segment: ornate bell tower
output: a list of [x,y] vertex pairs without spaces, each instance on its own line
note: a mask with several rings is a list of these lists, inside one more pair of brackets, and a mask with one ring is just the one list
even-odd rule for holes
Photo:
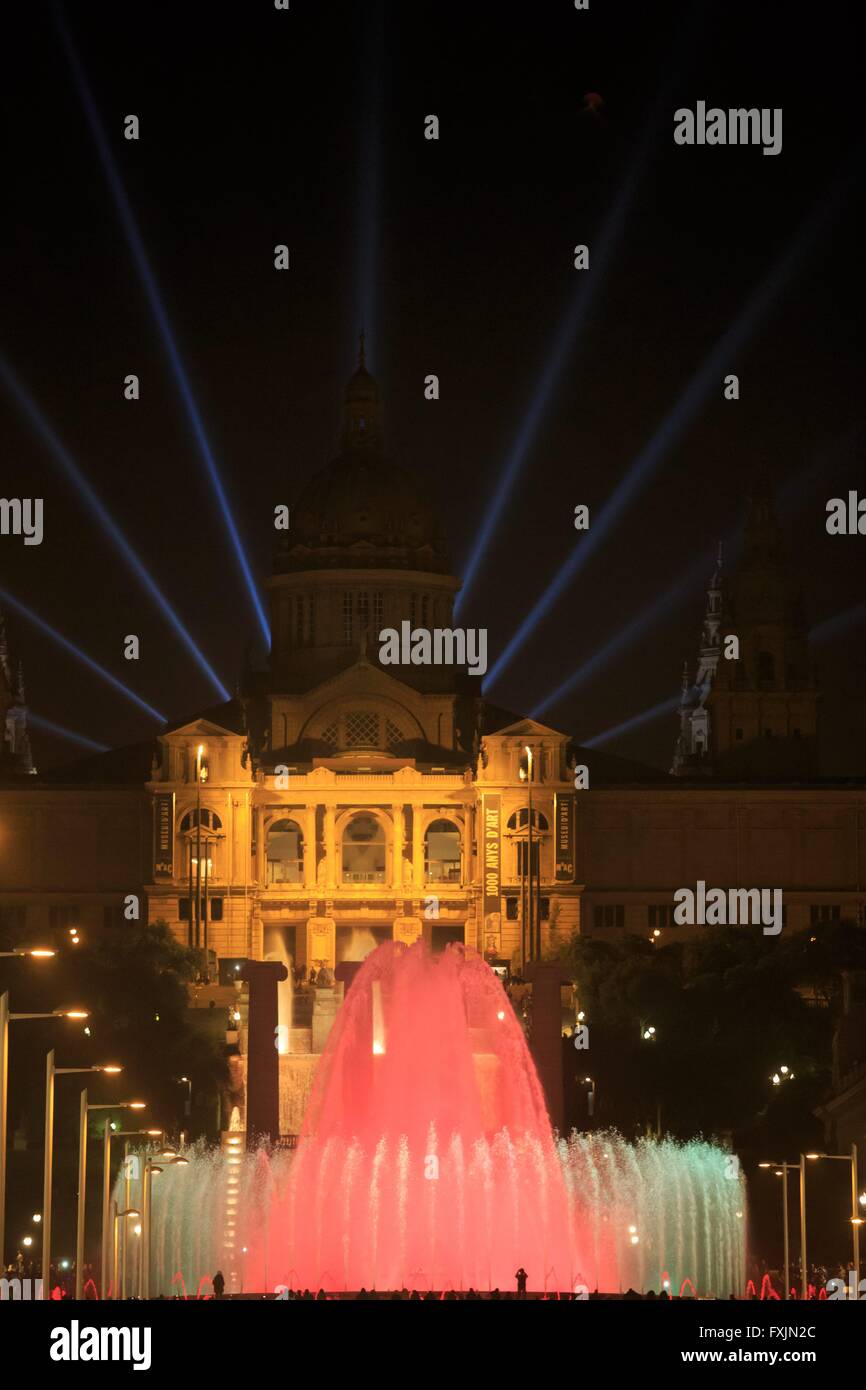
[[[707,775],[721,780],[776,781],[808,780],[818,774],[818,685],[808,646],[808,632],[802,591],[776,516],[771,485],[761,477],[748,498],[743,554],[731,583],[722,585],[720,564],[710,584],[697,672],[694,686],[684,677],[679,736],[671,772],[684,777]],[[736,635],[739,645],[739,659],[725,658],[725,639]]]

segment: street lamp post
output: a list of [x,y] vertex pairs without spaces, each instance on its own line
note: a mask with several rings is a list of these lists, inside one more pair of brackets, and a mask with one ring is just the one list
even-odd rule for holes
[[152,1175],[164,1171],[159,1165],[145,1162],[142,1169],[141,1190],[141,1230],[139,1288],[139,1297],[143,1300],[149,1299],[150,1253],[150,1204]]
[[758,1167],[766,1169],[773,1168],[782,1178],[783,1224],[784,1278],[784,1300],[790,1300],[790,1263],[789,1240],[788,1187],[788,1172],[799,1171],[801,1165],[784,1162],[778,1163],[766,1163],[760,1163]]
[[[5,1235],[5,1209],[7,1170],[8,1090],[8,1031],[10,1023],[26,1020],[42,1020],[54,1018],[84,1019],[89,1015],[84,1010],[58,1010],[36,1013],[11,1013],[9,1007],[9,994],[5,991],[0,997],[0,1264],[4,1269]],[[6,955],[21,953],[1,953]]]
[[[108,1281],[111,1242],[110,1213],[110,1185],[111,1163],[110,1145],[113,1135],[110,1119],[106,1117],[103,1141],[103,1169],[101,1263],[101,1296],[104,1301],[108,1295],[109,1279]],[[118,1107],[98,1107],[102,1108],[117,1108],[139,1110],[146,1108],[144,1102],[134,1101],[121,1102]],[[116,1285],[113,1292],[116,1298],[117,1292]]]
[[189,1159],[178,1156],[172,1156],[163,1160],[162,1165],[146,1162],[143,1167],[142,1181],[141,1233],[141,1247],[140,1251],[141,1261],[139,1284],[140,1297],[144,1300],[150,1299],[151,1231],[152,1176],[163,1172],[165,1166],[188,1166]]
[[[80,1094],[79,1130],[78,1204],[77,1209],[75,1298],[80,1301],[83,1296],[83,1285],[86,1208],[87,1141],[87,1116],[90,1111],[136,1108],[142,1108],[142,1102],[88,1103],[86,1087]],[[106,1298],[105,1264],[100,1267],[101,1297]],[[106,1167],[103,1178],[103,1233],[105,1228],[105,1192],[108,1182]],[[103,1234],[103,1259],[105,1254]]]
[[196,869],[195,880],[195,933],[194,942],[197,952],[201,946],[201,893],[202,887],[201,844],[201,800],[202,762],[204,751],[204,745],[198,745],[196,752]]
[[[852,1142],[850,1154],[811,1153],[801,1157],[801,1166],[804,1158],[812,1160],[826,1159],[845,1162],[851,1164],[851,1213],[850,1222],[852,1229],[852,1259],[855,1275],[855,1292],[859,1288],[860,1270],[860,1226],[864,1223],[858,1212],[858,1151],[856,1142]],[[805,1212],[801,1218],[805,1224]]]
[[788,1213],[788,1193],[787,1178],[789,1165],[785,1162],[782,1167],[782,1182],[784,1217],[784,1236],[783,1240],[784,1246],[784,1299],[789,1301],[790,1287],[790,1265],[789,1242]]
[[858,1152],[856,1143],[852,1141],[851,1150],[851,1165],[852,1215],[851,1219],[852,1229],[853,1256],[855,1271],[855,1298],[859,1292],[860,1268],[860,1250],[859,1243],[862,1220],[858,1213]]
[[[120,1278],[119,1249],[119,1223],[122,1219],[132,1217],[140,1217],[140,1212],[133,1208],[128,1208],[118,1211],[116,1202],[112,1202],[113,1220],[112,1226],[113,1240],[112,1287],[117,1290]],[[126,1228],[124,1225],[124,1263],[125,1261],[125,1232]]]
[[[28,1018],[46,1018],[57,1016],[53,1013],[45,1014],[10,1014],[9,993],[5,990],[0,996],[0,1268],[5,1269],[5,1204],[7,1156],[8,1080],[8,1030],[10,1022]],[[0,958],[28,957],[38,959],[54,957],[54,950],[38,949],[18,949],[0,952]]]
[[101,1065],[86,1067],[56,1068],[54,1060],[55,1054],[53,1049],[46,1055],[46,1079],[43,1196],[42,1298],[46,1301],[50,1299],[50,1263],[52,1212],[54,1103],[55,1077],[61,1075],[100,1072],[111,1074],[118,1074],[123,1069],[113,1065]]
[[804,1302],[808,1297],[807,1229],[806,1224],[806,1156],[801,1152],[799,1164],[800,1172],[800,1234],[801,1256],[801,1297]]
[[528,810],[528,921],[529,957],[531,961],[536,958],[535,947],[535,939],[533,889],[533,817],[532,794],[533,762],[532,749],[526,745],[527,763]]
[[[147,1130],[123,1130],[113,1132],[112,1138],[124,1138],[123,1170],[124,1174],[124,1207],[130,1210],[131,1194],[131,1173],[129,1161],[129,1140],[134,1137],[145,1136],[152,1138],[163,1137],[164,1131],[159,1129]],[[120,1298],[125,1302],[127,1289],[128,1245],[128,1227],[124,1224],[123,1231],[123,1252],[120,1264]],[[137,1213],[141,1218],[141,1212]]]
[[87,1135],[87,1091],[85,1087],[80,1094],[78,1186],[76,1236],[75,1285],[75,1298],[79,1302],[83,1296],[84,1244],[86,1183]]

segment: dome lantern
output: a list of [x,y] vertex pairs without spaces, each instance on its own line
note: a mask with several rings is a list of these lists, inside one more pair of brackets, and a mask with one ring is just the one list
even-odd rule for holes
[[346,386],[342,446],[344,452],[371,451],[381,451],[383,444],[381,413],[378,386],[365,364],[365,339],[362,331],[359,340],[358,366]]

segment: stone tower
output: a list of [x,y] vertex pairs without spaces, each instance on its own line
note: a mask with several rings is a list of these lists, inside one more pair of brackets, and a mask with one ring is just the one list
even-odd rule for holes
[[[753,487],[748,500],[742,557],[729,584],[722,583],[720,566],[710,583],[695,685],[685,679],[680,714],[680,731],[672,771],[679,776],[707,775],[726,781],[791,781],[812,779],[818,771],[818,686],[810,659],[803,593],[776,515],[771,486],[761,477]],[[725,640],[734,635],[739,641],[739,659],[725,658]]]
[[720,543],[715,570],[709,581],[697,666],[694,681],[689,678],[688,662],[684,663],[679,714],[680,729],[671,770],[677,776],[708,776],[712,774],[711,725],[709,704],[722,650],[722,625],[724,613],[724,596],[722,572],[722,547]]
[[0,612],[0,771],[4,776],[34,773],[29,737],[27,729],[27,710],[23,678],[23,669],[20,661],[14,669],[9,656],[4,617]]

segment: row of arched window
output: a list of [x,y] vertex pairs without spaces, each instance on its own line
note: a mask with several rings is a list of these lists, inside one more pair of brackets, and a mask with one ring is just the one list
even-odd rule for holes
[[[385,830],[378,818],[368,813],[359,813],[351,818],[343,832],[339,849],[342,883],[385,883],[387,874]],[[296,822],[287,819],[275,822],[268,828],[266,846],[267,882],[271,884],[304,882],[304,839],[302,829]],[[461,876],[461,839],[459,827],[451,821],[440,819],[429,824],[424,837],[425,880],[431,883],[459,883]]]
[[[359,812],[348,821],[343,831],[339,848],[342,883],[385,883],[387,875],[385,830],[380,820],[369,812]],[[265,853],[268,884],[302,884],[304,880],[304,835],[301,827],[295,820],[284,818],[271,823],[267,829]],[[427,883],[459,883],[461,879],[461,831],[456,822],[440,817],[429,824],[424,835],[424,876]],[[190,863],[195,864],[198,813],[193,809],[183,816],[179,826],[189,839]],[[217,812],[203,807],[200,812],[202,835],[219,835],[223,825]],[[528,807],[522,807],[508,818],[507,829],[512,832],[526,831],[529,823]],[[533,808],[532,817],[533,830],[543,835],[549,828],[547,817]],[[518,844],[518,871],[521,872],[519,854],[524,845]]]

